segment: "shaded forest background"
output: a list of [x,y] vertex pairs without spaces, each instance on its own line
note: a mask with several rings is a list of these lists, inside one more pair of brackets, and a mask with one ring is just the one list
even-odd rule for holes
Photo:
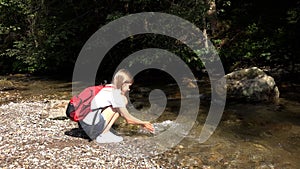
[[[299,73],[300,66],[299,57],[299,32],[300,2],[296,0],[280,0],[276,1],[266,0],[261,1],[257,0],[114,0],[54,0],[50,1],[40,0],[0,0],[0,74],[23,73],[28,73],[46,75],[59,73],[68,76],[72,75],[74,64],[81,49],[90,36],[103,26],[111,21],[126,15],[141,12],[162,12],[176,15],[193,23],[205,33],[218,50],[226,72],[232,71],[239,68],[254,66],[270,70],[283,72],[288,75],[282,77],[295,79]],[[185,45],[179,44],[173,39],[159,35],[148,34],[131,37],[119,43],[106,56],[103,66],[108,71],[114,71],[115,67],[126,57],[134,52],[144,48],[155,47],[167,49],[178,55],[196,72],[200,72],[204,68],[201,62]]]

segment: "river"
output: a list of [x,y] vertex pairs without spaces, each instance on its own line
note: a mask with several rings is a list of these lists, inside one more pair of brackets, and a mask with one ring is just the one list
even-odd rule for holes
[[[188,168],[294,168],[300,168],[300,107],[298,87],[295,88],[283,86],[279,105],[230,102],[227,103],[221,120],[216,130],[208,140],[203,143],[199,143],[198,139],[202,128],[206,118],[209,106],[205,101],[201,104],[198,116],[195,123],[187,136],[179,143],[169,150],[158,156],[162,163],[171,163],[175,166],[180,166]],[[0,103],[5,104],[10,102],[37,101],[55,99],[70,99],[72,90],[72,83],[66,80],[53,80],[53,78],[37,77],[22,75],[15,75],[13,76],[4,76],[0,78],[10,81],[14,84],[13,90],[8,90],[0,91]],[[173,88],[169,85],[165,87],[168,97],[168,104],[165,110],[154,122],[161,129],[171,124],[176,119],[180,101],[177,89]],[[147,104],[144,105],[139,102],[145,101],[140,94],[134,93],[137,88],[149,89],[152,87],[139,85],[133,86],[133,90],[130,94],[131,101],[140,109],[147,108]],[[125,135],[130,135],[134,137],[151,137],[141,131],[134,128],[124,128],[120,125],[115,129]],[[204,87],[199,91],[209,95],[209,86],[205,82],[201,82]]]

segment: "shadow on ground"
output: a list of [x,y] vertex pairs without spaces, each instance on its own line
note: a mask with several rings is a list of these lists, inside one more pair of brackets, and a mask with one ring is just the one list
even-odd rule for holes
[[73,137],[81,138],[85,139],[90,140],[90,139],[83,129],[79,128],[74,128],[70,130],[65,132],[65,136],[66,135]]

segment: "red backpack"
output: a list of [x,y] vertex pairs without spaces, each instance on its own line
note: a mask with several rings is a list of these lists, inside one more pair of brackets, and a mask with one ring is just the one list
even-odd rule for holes
[[103,108],[91,109],[91,102],[96,95],[105,87],[112,87],[110,86],[100,85],[98,86],[92,86],[85,88],[82,92],[77,95],[76,95],[71,98],[66,111],[66,116],[70,118],[73,121],[78,122],[83,119],[89,113],[93,111],[102,109]]

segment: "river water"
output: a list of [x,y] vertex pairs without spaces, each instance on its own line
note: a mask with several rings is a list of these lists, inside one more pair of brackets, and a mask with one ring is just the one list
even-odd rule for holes
[[[193,127],[182,141],[169,150],[159,156],[163,159],[162,163],[166,161],[175,165],[182,166],[189,168],[296,168],[300,168],[300,110],[299,93],[297,90],[300,86],[292,87],[282,88],[280,101],[280,105],[227,102],[222,118],[216,130],[208,140],[203,143],[199,143],[198,139],[207,115],[209,107],[209,101],[205,100],[201,103],[198,116]],[[22,75],[0,77],[3,79],[11,81],[14,85],[14,90],[10,90],[0,91],[0,103],[3,104],[11,102],[36,101],[55,99],[70,99],[72,90],[72,83],[65,80],[54,80],[50,78],[33,77]],[[163,87],[169,100],[165,111],[153,121],[159,132],[168,128],[176,118],[180,103],[180,94],[178,94],[178,90],[170,85]],[[130,100],[137,109],[143,109],[150,105],[147,100],[147,94],[141,94],[141,92],[148,92],[155,86],[144,86],[140,85],[133,86],[133,90],[130,94]],[[130,135],[134,137],[152,137],[137,128],[124,127],[120,125],[115,127],[121,134]],[[204,82],[199,82],[201,85],[200,93],[209,94],[209,86]],[[134,93],[138,90],[139,93]]]

